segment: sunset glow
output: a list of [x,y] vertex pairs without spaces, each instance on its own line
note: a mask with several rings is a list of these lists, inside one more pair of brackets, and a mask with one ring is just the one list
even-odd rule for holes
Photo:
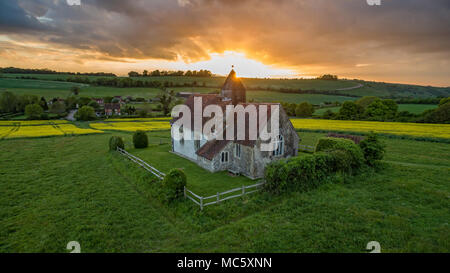
[[245,53],[240,53],[232,51],[225,51],[223,54],[215,53],[210,54],[211,60],[204,61],[188,64],[180,65],[180,69],[185,70],[195,70],[206,69],[217,75],[227,75],[233,65],[236,72],[239,77],[266,78],[275,78],[292,77],[297,75],[297,72],[293,70],[285,69],[263,64],[263,63],[246,57]]

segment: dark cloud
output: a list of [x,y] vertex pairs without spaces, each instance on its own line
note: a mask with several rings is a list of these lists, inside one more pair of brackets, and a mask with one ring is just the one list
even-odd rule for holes
[[[436,56],[436,60],[450,57],[450,0],[425,0],[382,0],[382,6],[368,6],[365,0],[276,0],[272,1],[252,0],[139,0],[130,1],[112,0],[81,0],[81,7],[69,6],[62,0],[12,0],[0,2],[0,33],[27,34],[26,38],[59,45],[98,52],[110,58],[131,58],[144,59],[151,58],[175,60],[179,57],[191,61],[207,58],[209,52],[221,52],[225,50],[243,50],[250,56],[272,63],[294,66],[353,66],[359,63],[382,63],[391,62],[398,52],[409,52],[408,58],[419,56]],[[39,21],[41,16],[52,20]]]

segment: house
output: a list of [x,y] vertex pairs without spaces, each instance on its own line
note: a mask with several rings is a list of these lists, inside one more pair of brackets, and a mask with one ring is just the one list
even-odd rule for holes
[[114,96],[113,100],[116,99],[117,100],[119,104],[123,105],[126,104],[125,100],[121,97],[123,96]]
[[105,115],[108,116],[117,115],[121,115],[121,107],[120,103],[105,103],[104,107],[105,111]]
[[102,98],[92,98],[92,100],[96,101],[99,105],[99,106],[104,107],[104,99]]
[[178,97],[184,98],[188,98],[194,94],[195,93],[189,92],[179,92],[175,95]]
[[[179,128],[176,121],[180,118],[173,118],[171,122],[172,132],[172,152],[196,163],[200,166],[212,172],[222,171],[227,170],[233,173],[239,173],[253,179],[264,177],[265,166],[273,161],[298,155],[298,149],[299,137],[282,106],[274,103],[246,103],[246,90],[240,79],[236,77],[236,74],[233,69],[228,76],[223,86],[220,94],[198,94],[192,95],[186,100],[185,104],[191,111],[192,116],[190,121],[194,121],[194,98],[202,98],[202,109],[209,105],[217,105],[224,109],[229,105],[236,106],[241,105],[245,107],[253,104],[257,109],[261,105],[267,105],[267,118],[271,115],[270,105],[278,105],[280,110],[279,113],[279,134],[276,138],[278,143],[276,150],[270,151],[265,151],[260,148],[263,142],[258,132],[256,140],[249,139],[249,117],[246,115],[245,130],[245,140],[230,140],[214,138],[207,140],[207,137],[203,135],[203,132],[198,132],[194,129],[186,134],[192,134],[197,133],[201,134],[201,140],[193,140],[184,139],[176,140],[173,133],[177,130],[185,132],[189,128]],[[210,118],[203,117],[203,124],[214,117]],[[227,127],[223,126],[224,130],[220,134],[226,134]],[[235,135],[238,130],[234,129]],[[233,123],[236,127],[237,122]]]

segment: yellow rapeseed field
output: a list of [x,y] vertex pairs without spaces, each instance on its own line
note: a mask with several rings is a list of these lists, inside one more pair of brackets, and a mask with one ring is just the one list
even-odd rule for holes
[[309,119],[290,119],[295,129],[316,130],[324,130],[350,132],[360,132],[364,133],[372,131],[376,133],[407,136],[418,137],[443,138],[450,138],[450,124],[434,124],[412,123],[388,122],[357,121],[333,120]]
[[156,122],[119,122],[97,123],[91,123],[90,126],[95,129],[102,130],[111,130],[124,131],[133,132],[137,130],[150,131],[170,130],[170,123],[168,122],[154,121]]
[[138,122],[146,121],[144,122],[153,121],[169,121],[173,118],[169,117],[161,117],[157,118],[132,118],[112,119],[107,119],[104,121],[111,122],[131,122],[129,121]]
[[79,128],[72,124],[66,123],[59,123],[61,124],[28,125],[4,126],[0,126],[0,139],[19,138],[45,137],[50,136],[76,135],[90,134],[99,133],[104,133],[98,130],[88,129]]
[[24,121],[20,120],[16,121],[12,120],[13,121],[0,121],[0,126],[12,126],[19,125],[23,126],[34,125],[40,125],[59,124],[64,124],[69,122],[66,120],[34,120]]

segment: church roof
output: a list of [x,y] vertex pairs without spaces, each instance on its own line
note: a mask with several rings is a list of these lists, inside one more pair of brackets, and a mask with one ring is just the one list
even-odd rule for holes
[[236,72],[232,69],[229,74],[224,83],[222,87],[222,90],[228,90],[245,91],[245,88],[241,81],[237,76],[236,78]]

